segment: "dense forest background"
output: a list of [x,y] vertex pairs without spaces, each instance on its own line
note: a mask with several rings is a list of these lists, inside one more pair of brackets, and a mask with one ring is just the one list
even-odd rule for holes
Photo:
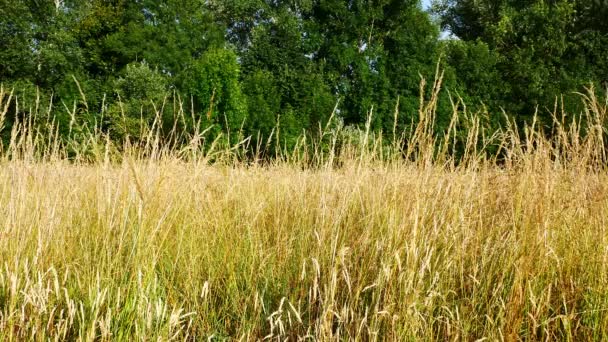
[[[522,124],[536,115],[541,124],[551,122],[556,111],[576,115],[582,111],[579,93],[592,85],[602,93],[608,84],[608,5],[602,0],[436,0],[430,10],[423,10],[420,0],[77,0],[0,0],[0,81],[6,89],[14,89],[13,114],[3,124],[9,126],[32,111],[31,106],[62,108],[65,114],[53,117],[61,132],[72,132],[75,119],[81,130],[96,124],[116,140],[129,136],[137,139],[142,121],[150,122],[161,113],[164,130],[204,128],[211,132],[237,132],[263,142],[280,129],[281,144],[292,145],[303,132],[313,134],[326,125],[333,112],[338,119],[335,124],[346,126],[364,125],[373,107],[371,129],[387,131],[407,131],[419,112],[421,78],[434,79],[437,67],[443,72],[442,92],[438,103],[436,129],[441,130],[450,123],[453,102],[462,100],[470,111],[483,115],[485,125],[496,128],[507,118]],[[178,121],[174,115],[178,106],[189,115]],[[396,127],[394,121],[396,108],[400,113]]]

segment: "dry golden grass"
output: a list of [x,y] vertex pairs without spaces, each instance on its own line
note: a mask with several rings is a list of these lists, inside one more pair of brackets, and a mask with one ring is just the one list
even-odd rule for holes
[[[558,128],[555,140],[547,141],[531,126],[522,138],[510,127],[493,137],[502,147],[502,162],[475,149],[483,134],[473,125],[464,154],[457,160],[428,133],[432,116],[426,116],[409,139],[408,149],[386,156],[379,141],[366,130],[360,132],[364,145],[336,147],[330,133],[328,154],[297,153],[270,164],[227,162],[209,163],[209,152],[196,154],[194,148],[175,152],[153,148],[143,158],[129,149],[117,159],[108,158],[107,145],[94,161],[68,160],[62,146],[47,143],[32,131],[15,129],[12,142],[0,162],[0,333],[2,340],[195,340],[207,339],[268,340],[605,340],[608,336],[608,174],[604,171],[603,118],[606,108],[589,96],[590,130],[584,134],[574,125]],[[432,113],[432,104],[420,112]]]
[[0,254],[4,264],[0,274],[0,329],[5,338],[18,340],[23,338],[98,339],[226,337],[252,339],[264,338],[369,339],[516,339],[601,339],[606,336],[608,299],[607,175],[556,170],[540,172],[512,172],[496,169],[450,171],[401,166],[314,171],[303,171],[289,166],[257,167],[210,167],[172,161],[112,166],[9,162],[0,166]]

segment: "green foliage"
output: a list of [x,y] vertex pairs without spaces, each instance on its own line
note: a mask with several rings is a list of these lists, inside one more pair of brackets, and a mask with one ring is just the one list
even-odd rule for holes
[[[402,97],[403,112],[415,112],[419,73],[427,75],[435,69],[437,29],[419,7],[419,2],[390,0],[349,2],[341,0],[295,1],[250,0],[244,1],[155,1],[95,0],[40,3],[21,0],[5,4],[1,11],[12,20],[0,27],[7,35],[2,38],[12,49],[5,52],[10,65],[6,64],[1,77],[13,80],[23,76],[45,90],[56,94],[58,101],[78,104],[80,116],[89,116],[83,122],[95,122],[103,110],[103,101],[116,90],[123,104],[109,107],[109,125],[115,137],[138,136],[140,121],[151,121],[154,111],[151,106],[166,89],[172,88],[185,99],[192,98],[194,116],[191,124],[212,125],[214,132],[239,130],[244,124],[246,134],[264,139],[280,137],[280,145],[292,147],[303,130],[316,135],[327,123],[337,101],[342,100],[337,115],[349,124],[363,125],[370,108],[375,108],[373,128],[392,128],[392,112],[397,97]],[[19,54],[31,55],[24,64],[13,63]],[[87,94],[87,104],[81,97],[81,91]]]
[[[307,10],[305,6],[298,7],[290,3],[273,4],[269,2],[266,6],[267,12],[252,15],[263,15],[264,19],[248,33],[240,33],[251,38],[251,46],[242,52],[245,94],[250,97],[250,134],[256,138],[259,132],[262,139],[267,139],[278,123],[280,131],[275,131],[275,136],[284,147],[290,148],[294,146],[297,138],[304,131],[318,133],[319,123],[326,122],[331,113],[336,101],[336,97],[323,75],[323,68],[311,58],[307,37],[310,33],[305,29],[306,22],[303,17]],[[241,18],[231,18],[232,22],[228,26],[235,26]],[[254,82],[262,82],[256,86]]]
[[281,99],[278,95],[278,89],[274,75],[270,72],[265,70],[257,70],[243,78],[243,91],[246,97],[249,110],[248,131],[256,136],[258,132],[262,139],[270,137],[271,134],[276,125],[281,109]]
[[457,96],[461,97],[465,103],[475,107],[485,104],[495,104],[501,98],[509,95],[510,92],[509,85],[502,80],[502,76],[498,70],[498,66],[502,61],[502,56],[495,51],[490,49],[488,45],[482,41],[467,42],[460,40],[447,40],[444,44],[448,83],[451,91]]
[[417,105],[411,105],[418,96],[420,75],[432,76],[436,59],[438,30],[430,21],[428,15],[421,10],[418,1],[398,1],[394,0],[349,2],[337,0],[326,0],[314,4],[310,24],[317,32],[312,40],[316,43],[315,60],[324,64],[324,70],[330,87],[337,90],[340,97],[344,99],[342,111],[346,124],[364,125],[369,110],[374,107],[376,115],[373,125],[377,128],[392,129],[394,105],[397,97],[402,97],[400,110],[404,113],[416,112]]
[[[32,85],[54,105],[69,108],[58,120],[61,134],[70,134],[75,121],[82,127],[100,124],[117,138],[141,136],[140,123],[153,121],[157,113],[166,129],[175,128],[175,110],[152,107],[169,93],[185,103],[193,115],[180,118],[179,130],[209,129],[213,138],[229,132],[233,140],[252,136],[254,146],[263,145],[270,153],[277,147],[292,148],[303,131],[316,136],[327,124],[337,102],[336,118],[347,126],[362,127],[372,112],[371,129],[411,134],[411,122],[418,120],[421,77],[432,80],[438,63],[444,74],[443,85],[455,99],[460,98],[474,111],[489,112],[489,124],[495,127],[501,123],[503,110],[520,123],[538,113],[541,122],[548,123],[555,101],[562,98],[565,112],[580,113],[579,92],[591,83],[603,91],[608,85],[608,29],[605,3],[576,0],[435,0],[434,17],[422,9],[420,0],[172,0],[162,1],[92,0],[74,1],[0,0],[0,83]],[[452,114],[448,91],[438,96],[435,130],[439,133],[449,125]],[[440,39],[440,25],[458,39]],[[104,119],[107,103],[116,99],[119,94],[122,105],[113,104]],[[430,98],[431,88],[426,86],[422,98]],[[279,139],[270,146],[264,144],[270,138]],[[36,105],[33,98],[26,106]]]
[[162,99],[166,91],[166,82],[164,77],[157,70],[151,69],[149,65],[145,62],[135,63],[127,65],[125,74],[114,82],[114,86],[121,97],[126,99],[141,100],[148,100],[157,101]]
[[194,104],[194,111],[199,114],[198,120],[205,125],[214,125],[236,133],[245,122],[247,113],[246,100],[242,93],[239,79],[240,75],[240,67],[235,53],[227,49],[212,49],[203,54],[200,59],[195,60],[186,75],[183,86],[187,93],[192,96]]
[[[579,97],[572,92],[582,92],[590,83],[605,86],[608,72],[606,49],[601,47],[607,40],[608,28],[601,14],[606,12],[606,6],[588,1],[558,0],[547,1],[539,0],[528,1],[514,0],[488,1],[454,0],[445,0],[436,5],[437,12],[441,14],[444,27],[463,40],[466,47],[452,44],[448,51],[450,62],[458,76],[461,89],[465,89],[474,97],[479,97],[478,84],[486,86],[484,100],[496,113],[501,106],[508,112],[517,115],[521,121],[529,121],[538,108],[540,119],[546,122],[550,121],[549,114],[556,100],[563,96],[565,111],[576,113],[581,111]],[[480,61],[480,68],[472,68],[463,58],[463,49],[471,52],[469,60]],[[490,54],[478,48],[480,41],[487,45]]]
[[0,79],[5,81],[25,78],[29,78],[35,69],[33,61],[33,55],[34,53],[30,47],[30,42],[33,36],[33,29],[31,23],[34,21],[26,4],[20,1],[4,0],[0,0],[0,32],[0,71]]
[[109,110],[109,115],[111,130],[114,136],[123,138],[126,136],[137,139],[143,135],[142,127],[151,125],[155,119],[162,119],[162,103],[167,95],[167,82],[165,77],[156,70],[150,68],[146,62],[133,63],[126,66],[124,75],[113,82],[114,87],[118,98],[118,102],[112,105]]

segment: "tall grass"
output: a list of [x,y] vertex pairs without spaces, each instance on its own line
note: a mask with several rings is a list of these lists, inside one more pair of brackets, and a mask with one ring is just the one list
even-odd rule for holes
[[[314,142],[304,135],[294,150],[279,149],[273,162],[261,162],[255,153],[244,158],[249,139],[228,147],[205,140],[204,132],[192,132],[185,147],[162,139],[154,124],[139,142],[116,145],[96,127],[73,141],[60,139],[53,127],[52,110],[48,110],[48,125],[32,125],[33,117],[44,114],[33,108],[27,118],[13,125],[9,144],[1,147],[0,170],[0,332],[3,340],[369,340],[603,340],[608,339],[608,175],[605,171],[606,105],[591,92],[580,96],[588,108],[581,118],[567,123],[556,109],[554,126],[549,129],[534,122],[524,128],[510,124],[495,132],[486,132],[479,119],[454,100],[454,116],[446,133],[436,134],[434,119],[440,76],[428,98],[421,97],[419,123],[408,134],[371,132],[369,123],[360,130],[346,131],[322,127]],[[4,122],[14,97],[3,88],[0,92],[0,122]]]

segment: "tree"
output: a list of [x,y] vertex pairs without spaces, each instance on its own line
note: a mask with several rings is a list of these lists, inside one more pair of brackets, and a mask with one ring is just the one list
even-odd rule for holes
[[163,114],[158,112],[162,107],[162,103],[167,92],[167,81],[164,76],[144,62],[134,62],[126,66],[124,74],[113,82],[113,87],[116,91],[120,102],[112,104],[109,111],[111,131],[115,138],[123,139],[127,136],[137,140],[146,133],[141,128],[151,125],[158,115]]
[[374,107],[374,127],[389,131],[393,129],[394,111],[397,98],[400,98],[401,128],[409,121],[417,110],[418,104],[420,76],[432,77],[438,57],[438,29],[431,21],[428,14],[421,9],[420,1],[385,0],[377,1],[362,0],[354,1],[332,0],[315,1],[310,19],[311,25],[317,33],[311,36],[312,45],[316,47],[313,54],[315,61],[325,64],[326,78],[332,89],[337,89],[338,94],[344,101],[341,110],[346,124],[360,125],[365,122],[367,113]]
[[27,4],[23,1],[0,0],[0,33],[0,66],[0,81],[5,82],[9,80],[28,79],[35,69],[34,58],[33,59],[34,52],[31,47],[34,34],[34,30],[31,24],[33,20],[32,14],[29,10]]
[[220,127],[236,134],[244,124],[247,117],[247,110],[246,101],[241,91],[240,80],[240,67],[237,61],[237,56],[233,51],[226,49],[214,49],[206,52],[198,59],[194,61],[184,79],[183,88],[186,93],[192,96],[194,103],[194,112],[199,113],[201,122],[206,125],[215,125],[218,132]]
[[3,47],[0,53],[0,80],[27,80],[44,89],[58,91],[62,83],[72,79],[71,75],[79,73],[81,61],[81,53],[76,40],[69,29],[73,18],[72,13],[64,6],[48,1],[34,1],[23,0],[9,1],[1,0],[0,5],[0,15],[3,19],[0,23],[0,43]]
[[[516,113],[520,121],[529,121],[539,107],[542,120],[551,121],[549,113],[556,99],[563,95],[567,113],[580,111],[580,99],[572,92],[583,91],[583,87],[590,83],[605,84],[608,71],[606,61],[607,54],[603,44],[607,42],[608,29],[601,14],[606,10],[599,10],[588,1],[558,0],[502,0],[498,1],[480,0],[443,0],[435,8],[442,18],[443,26],[468,44],[486,43],[491,53],[499,56],[492,72],[498,72],[504,83],[498,83],[504,91],[501,96],[498,88],[489,91],[495,95],[493,102],[495,111],[498,104],[509,112]],[[461,74],[461,80],[466,88],[474,88],[475,80]],[[460,65],[452,65],[457,70]]]
[[271,73],[280,98],[279,112],[293,112],[302,128],[313,131],[329,117],[337,100],[341,99],[340,114],[347,124],[360,125],[365,124],[367,111],[375,107],[374,128],[392,128],[394,106],[398,97],[402,98],[401,104],[404,113],[416,112],[420,75],[432,75],[438,55],[437,42],[438,30],[416,0],[407,1],[393,0],[372,1],[366,0],[269,1],[251,0],[240,2],[223,2],[219,6],[227,27],[234,28],[229,35],[241,52],[244,77],[261,72]]
[[[230,39],[245,39],[234,44],[241,49],[241,61],[243,73],[245,95],[250,99],[249,133],[256,138],[259,132],[262,140],[267,139],[278,123],[280,131],[281,144],[285,144],[289,147],[294,145],[298,136],[305,130],[313,134],[318,132],[319,123],[325,122],[331,113],[336,100],[335,96],[325,82],[322,67],[311,58],[306,37],[311,33],[305,28],[304,13],[309,10],[303,3],[265,1],[261,7],[244,7],[254,13],[245,14],[241,11],[237,11],[234,16],[227,16],[227,27],[249,28],[241,31]],[[252,21],[246,18],[257,18]],[[261,85],[253,84],[259,81]]]

